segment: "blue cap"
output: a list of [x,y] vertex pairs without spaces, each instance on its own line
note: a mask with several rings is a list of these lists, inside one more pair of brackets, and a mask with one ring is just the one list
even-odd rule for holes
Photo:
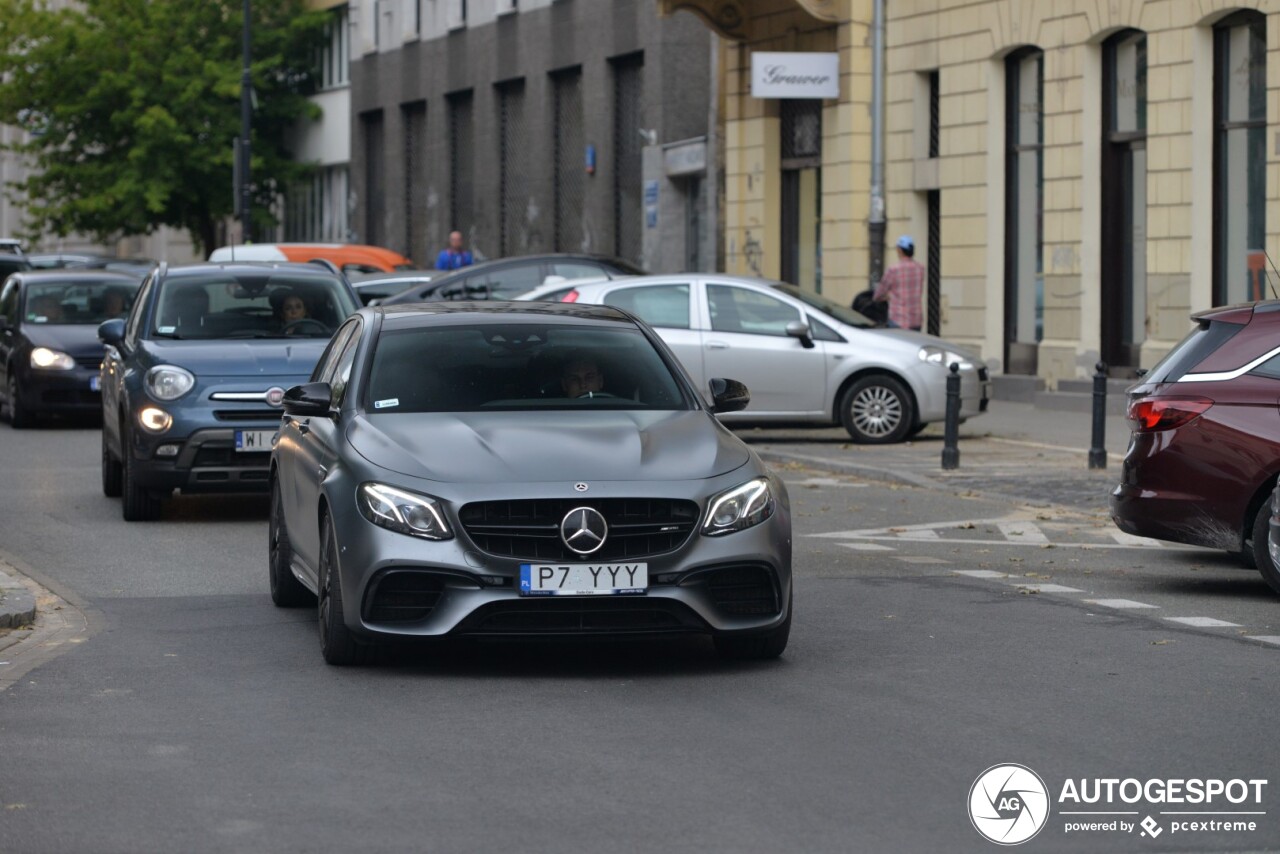
[[914,240],[908,235],[901,235],[896,242],[896,246],[901,249],[911,251],[914,249]]

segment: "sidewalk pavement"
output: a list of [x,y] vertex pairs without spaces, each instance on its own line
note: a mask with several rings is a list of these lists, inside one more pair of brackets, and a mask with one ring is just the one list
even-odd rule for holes
[[[34,623],[36,612],[36,601],[25,585],[14,576],[0,569],[0,630],[19,628]],[[16,638],[0,636],[0,651],[15,642]]]
[[893,445],[854,445],[842,428],[739,429],[735,431],[769,462],[808,465],[905,485],[964,493],[984,493],[1031,503],[1066,506],[1106,516],[1109,493],[1119,481],[1121,463],[1130,433],[1125,419],[1113,416],[1106,420],[1107,469],[1089,470],[1088,451],[1091,441],[1091,414],[1040,410],[1030,404],[993,400],[989,412],[960,426],[959,469],[947,471],[942,470],[943,425],[933,424],[909,442]]

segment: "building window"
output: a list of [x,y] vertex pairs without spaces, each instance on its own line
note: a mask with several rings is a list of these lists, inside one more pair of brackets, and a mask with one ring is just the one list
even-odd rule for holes
[[1037,368],[1037,346],[1043,335],[1043,52],[1035,48],[1023,48],[1006,59],[1006,261],[1005,266],[1006,372],[1034,374]]
[[1140,30],[1126,30],[1111,37],[1104,45],[1102,180],[1101,344],[1103,360],[1114,369],[1137,369],[1140,359],[1140,348],[1146,334],[1146,234],[1147,182],[1146,121],[1147,92],[1147,38]]
[[1266,297],[1265,255],[1266,123],[1266,23],[1263,14],[1247,11],[1230,15],[1215,28],[1214,263],[1214,294],[1217,305],[1256,300]]
[[612,60],[613,84],[614,139],[613,143],[614,255],[634,263],[640,263],[642,253],[642,146],[641,123],[643,54],[634,54]]
[[364,141],[365,186],[364,197],[364,243],[375,245],[384,245],[386,237],[383,226],[386,208],[385,189],[385,153],[383,115],[381,111],[361,115]]
[[450,30],[465,28],[467,21],[467,0],[446,0],[447,5],[446,14],[446,27]]
[[496,14],[499,16],[516,12],[518,11],[518,0],[497,0],[496,9]]
[[781,209],[781,276],[783,280],[821,294],[821,171],[822,149],[822,101],[814,99],[794,100],[780,100],[782,204]]
[[928,158],[935,158],[939,156],[940,127],[940,78],[938,70],[934,70],[928,74],[929,102],[929,137]]
[[449,119],[450,229],[462,232],[469,247],[474,251],[474,208],[473,99],[471,90],[447,95]]
[[524,94],[525,90],[524,81],[520,79],[497,85],[499,132],[499,244],[502,255],[523,254],[528,248],[526,224],[526,212],[528,204],[526,155],[529,145],[525,129]]
[[326,43],[321,49],[318,61],[319,67],[320,89],[324,90],[342,87],[349,84],[349,66],[350,32],[348,7],[344,5],[336,8],[331,13],[331,18],[325,29]]
[[584,123],[582,89],[582,68],[577,67],[553,73],[552,77],[554,124],[554,186],[555,206],[554,241],[556,251],[585,251],[584,231],[585,195],[586,188]]
[[427,143],[427,108],[425,100],[402,105],[402,117],[404,134],[403,147],[403,157],[405,176],[403,183],[404,237],[405,248],[403,252],[406,256],[422,258],[428,257],[426,226],[427,219],[425,181],[427,165],[426,147]]
[[284,240],[292,242],[345,242],[350,241],[348,168],[345,163],[320,169],[310,180],[293,186],[286,195],[284,226]]

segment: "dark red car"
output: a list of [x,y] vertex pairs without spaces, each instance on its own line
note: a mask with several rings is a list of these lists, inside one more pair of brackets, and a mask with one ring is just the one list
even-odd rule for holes
[[1270,585],[1280,593],[1280,577],[1268,551],[1269,500],[1280,469],[1280,300],[1212,309],[1192,315],[1197,327],[1129,391],[1128,417],[1132,432],[1120,483],[1111,496],[1112,517],[1121,530],[1136,535],[1225,550],[1239,555],[1247,564],[1256,566]]

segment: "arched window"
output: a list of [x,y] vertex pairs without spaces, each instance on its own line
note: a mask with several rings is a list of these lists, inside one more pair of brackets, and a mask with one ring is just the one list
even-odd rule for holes
[[1019,49],[1006,59],[1006,262],[1005,266],[1006,372],[1034,374],[1037,368],[1037,346],[1043,336],[1043,52],[1035,47]]
[[1264,298],[1266,291],[1265,265],[1266,101],[1266,28],[1264,15],[1251,10],[1230,15],[1215,27],[1214,117],[1215,125],[1214,166],[1214,303],[1227,304]]

